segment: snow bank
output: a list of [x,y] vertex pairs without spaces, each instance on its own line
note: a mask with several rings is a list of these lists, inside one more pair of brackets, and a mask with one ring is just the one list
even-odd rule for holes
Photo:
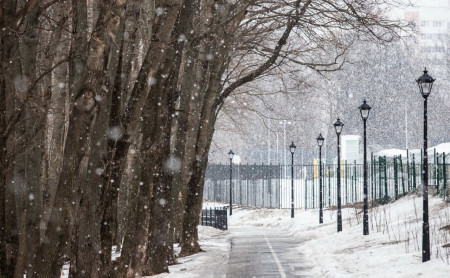
[[[401,155],[402,157],[406,157],[407,153],[407,151],[406,150],[396,149],[384,149],[374,154],[377,156],[381,156],[392,157]],[[431,147],[429,147],[428,150],[429,155],[433,154],[436,148],[436,152],[440,154],[445,152],[446,154],[450,153],[450,143],[444,143]],[[410,149],[409,152],[411,154],[420,154],[421,150],[422,149]]]
[[298,251],[306,255],[314,266],[312,274],[318,277],[436,277],[447,277],[450,270],[450,250],[441,246],[450,242],[449,231],[440,229],[450,223],[450,206],[438,198],[430,198],[430,228],[432,255],[432,260],[426,263],[421,263],[422,211],[422,199],[414,196],[409,196],[388,205],[371,209],[369,216],[370,235],[363,236],[361,209],[349,208],[343,209],[343,232],[337,233],[336,210],[324,210],[324,223],[319,225],[319,213],[317,209],[304,211],[296,210],[294,219],[290,219],[290,210],[272,210],[264,209],[256,210],[236,209],[232,219],[230,225],[250,225],[275,229],[287,230],[299,243]]
[[[202,249],[205,251],[197,254],[179,259],[180,264],[168,267],[170,272],[150,277],[176,277],[183,278],[190,277],[188,278],[219,277],[226,277],[227,264],[228,262],[230,245],[227,236],[229,231],[223,231],[210,227],[198,226],[199,232],[199,241]],[[179,248],[174,249],[179,252]]]
[[[180,265],[170,266],[171,273],[159,275],[155,277],[225,277],[230,249],[229,234],[233,234],[233,229],[244,226],[287,231],[298,243],[297,252],[304,254],[313,268],[310,273],[313,277],[397,277],[403,278],[418,277],[447,277],[450,270],[450,248],[442,248],[443,245],[450,243],[450,230],[441,229],[450,224],[450,204],[446,203],[440,198],[429,197],[431,250],[432,256],[430,261],[426,263],[421,262],[422,226],[422,199],[414,195],[410,195],[390,204],[370,209],[369,216],[370,235],[363,236],[361,208],[343,208],[343,231],[337,234],[336,210],[324,209],[324,223],[319,225],[319,209],[307,210],[295,209],[295,219],[290,219],[290,210],[243,208],[233,208],[233,216],[229,217],[229,231],[222,231],[208,227],[199,227],[200,242],[205,252],[180,259]],[[209,202],[206,207],[215,207]]]
[[386,150],[382,150],[374,154],[377,156],[381,156],[392,157],[401,155],[402,157],[406,157],[407,153],[406,151],[398,149],[384,149]]

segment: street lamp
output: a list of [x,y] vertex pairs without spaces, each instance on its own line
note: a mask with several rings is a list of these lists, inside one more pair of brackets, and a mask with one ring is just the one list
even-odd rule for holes
[[320,208],[319,213],[319,223],[322,224],[323,222],[323,196],[322,177],[322,171],[321,154],[321,150],[325,139],[324,138],[321,133],[318,138],[317,136],[317,141],[319,148],[319,192],[320,190],[319,205]]
[[291,154],[291,192],[291,218],[294,218],[294,172],[293,168],[294,162],[294,154],[296,147],[293,142],[292,142],[290,146],[289,146]]
[[367,159],[367,151],[366,128],[366,122],[368,118],[371,107],[366,103],[366,100],[364,100],[362,105],[359,107],[362,119],[363,119],[363,124],[364,130],[363,134],[364,154],[364,190],[364,204],[363,227],[363,235],[369,235],[368,218],[368,182]]
[[232,150],[231,149],[229,153],[228,153],[230,161],[230,217],[232,214],[232,161],[234,154]]
[[431,91],[433,84],[435,80],[430,76],[425,68],[423,75],[416,80],[423,98],[424,98],[424,130],[423,134],[424,138],[423,171],[422,179],[423,193],[423,224],[422,247],[422,262],[430,261],[430,244],[429,231],[429,227],[428,198],[428,168],[427,145],[427,99]]
[[340,135],[342,131],[344,124],[340,121],[339,117],[334,124],[334,125],[337,136],[337,203],[338,207],[337,218],[337,230],[338,232],[342,231],[342,223],[341,204],[341,184],[340,177],[341,179],[340,158]]

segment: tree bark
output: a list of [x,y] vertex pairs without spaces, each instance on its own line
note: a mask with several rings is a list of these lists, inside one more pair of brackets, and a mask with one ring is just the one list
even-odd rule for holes
[[64,162],[55,200],[46,234],[39,248],[35,259],[36,275],[39,277],[56,276],[64,262],[63,256],[67,254],[67,250],[71,228],[74,222],[75,209],[74,194],[78,186],[78,176],[81,162],[89,146],[88,143],[89,133],[95,125],[95,115],[99,105],[102,109],[106,104],[98,104],[98,100],[106,99],[108,93],[102,87],[107,86],[107,81],[103,72],[106,68],[108,59],[109,35],[108,29],[111,22],[118,19],[112,11],[120,12],[121,5],[116,6],[116,2],[111,0],[102,2],[100,14],[94,33],[89,43],[89,48],[86,65],[80,75],[80,87],[75,88],[75,104],[69,122],[69,131],[64,152]]

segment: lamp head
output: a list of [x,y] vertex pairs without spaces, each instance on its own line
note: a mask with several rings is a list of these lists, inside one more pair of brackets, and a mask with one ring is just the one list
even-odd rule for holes
[[318,146],[322,147],[325,139],[320,132],[320,135],[316,138],[318,145]]
[[362,119],[364,120],[368,120],[366,119],[368,118],[371,107],[366,103],[366,100],[364,100],[362,105],[359,107]]
[[335,130],[337,135],[340,135],[342,131],[342,129],[344,125],[340,120],[339,117],[336,122],[334,124]]
[[289,146],[291,154],[294,154],[296,147],[293,142],[292,142],[290,146]]
[[423,75],[419,77],[416,81],[418,84],[420,92],[424,98],[428,97],[431,92],[433,84],[435,80],[429,74],[428,76],[428,72],[425,67],[424,73]]
[[229,155],[229,159],[232,160],[234,155],[234,153],[231,149],[228,154]]

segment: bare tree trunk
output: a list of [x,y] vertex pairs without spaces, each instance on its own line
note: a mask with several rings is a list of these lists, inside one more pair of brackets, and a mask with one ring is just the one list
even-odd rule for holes
[[[192,71],[186,72],[183,77],[186,91],[190,92],[191,99],[186,137],[185,152],[183,163],[182,180],[186,188],[182,233],[180,245],[182,249],[179,256],[186,256],[202,251],[198,242],[197,224],[198,226],[198,209],[196,208],[201,200],[197,189],[200,181],[198,160],[196,156],[198,151],[198,133],[201,128],[200,122],[205,93],[205,88],[207,88],[209,75],[208,73],[209,63],[207,56],[210,51],[211,43],[211,37],[207,36],[200,41],[199,47],[192,45],[188,47],[187,52],[186,59],[194,64]],[[200,13],[199,20],[204,24],[199,28],[199,35],[205,33],[209,28],[207,19],[211,20],[214,13],[214,1],[208,1]],[[192,65],[187,64],[186,70]]]
[[[174,172],[177,171],[174,159],[170,150],[171,140],[171,132],[172,116],[175,110],[175,100],[177,96],[176,87],[176,81],[178,76],[181,56],[181,51],[176,52],[176,48],[170,47],[166,50],[167,54],[166,59],[158,75],[163,76],[167,79],[159,81],[156,90],[156,100],[157,105],[154,109],[157,114],[152,118],[155,128],[153,132],[154,142],[150,150],[150,159],[154,161],[153,174],[153,197],[151,223],[149,228],[151,232],[149,240],[149,246],[147,250],[147,262],[145,265],[144,275],[157,274],[164,272],[168,272],[168,263],[175,260],[173,252],[173,240],[171,230],[171,210],[172,178]],[[178,37],[178,33],[176,29],[171,39],[174,41]]]
[[[15,107],[15,97],[14,78],[19,74],[17,64],[10,65],[9,61],[18,57],[18,39],[15,32],[12,28],[2,28],[0,31],[1,36],[0,40],[1,70],[1,83],[0,92],[2,101],[0,114],[1,124],[0,150],[2,154],[0,157],[1,161],[0,194],[1,209],[0,216],[0,224],[3,229],[0,229],[0,275],[7,277],[13,277],[16,263],[19,243],[17,221],[17,216],[14,184],[12,183],[13,177],[13,167],[10,162],[13,156],[14,151],[13,144],[13,133],[12,120],[16,114]],[[1,4],[3,15],[1,25],[7,25],[6,17],[13,17],[16,13],[16,0],[5,0]]]
[[[47,134],[46,151],[47,176],[43,185],[43,214],[41,222],[41,236],[45,234],[45,229],[49,220],[51,210],[53,206],[58,182],[62,164],[65,136],[66,135],[65,128],[69,115],[67,107],[68,91],[68,63],[57,66],[58,61],[62,61],[66,56],[70,49],[70,45],[69,41],[61,41],[61,37],[70,37],[69,33],[64,31],[64,23],[69,15],[63,11],[68,11],[69,4],[60,4],[54,12],[60,15],[60,25],[51,38],[48,47],[50,62],[49,68],[56,67],[53,72],[51,79],[52,92],[50,102],[49,112],[47,118],[47,126],[46,130]],[[55,47],[55,42],[58,42]]]
[[[116,169],[109,171],[107,167],[105,184],[106,188],[102,195],[107,202],[101,204],[100,212],[103,210],[102,223],[109,223],[107,220],[111,218],[112,206],[117,200],[117,188],[107,184],[113,179],[115,182],[114,186],[119,185],[125,158],[130,145],[129,140],[132,133],[134,133],[138,125],[144,104],[148,102],[148,97],[156,79],[158,70],[165,57],[165,49],[169,42],[176,19],[181,6],[181,0],[165,1],[156,1],[156,5],[167,12],[156,16],[153,26],[152,42],[147,52],[141,69],[137,78],[138,81],[133,89],[122,123],[125,129],[124,136],[121,140],[116,141],[115,144],[110,146],[111,154],[107,165],[122,165]],[[111,227],[103,224],[101,234],[103,243],[109,244],[109,251],[111,246],[110,242],[111,232]],[[151,107],[157,107],[157,102],[153,102]],[[113,150],[120,146],[120,153]],[[103,248],[105,250],[108,248],[106,244]],[[137,266],[137,272],[142,271]],[[144,132],[144,143],[146,136]]]
[[[179,79],[184,80],[183,75],[192,70],[193,63],[186,63],[186,56],[184,47],[187,42],[179,39],[175,52],[178,56],[176,59],[178,65],[176,66],[178,75],[176,79],[172,81],[172,86],[180,87],[182,89],[174,88],[171,90],[178,90],[179,92],[176,116],[173,120],[171,133],[172,151],[172,157],[173,163],[179,164],[179,169],[174,169],[172,181],[171,206],[171,221],[170,238],[172,242],[169,247],[173,247],[173,242],[180,243],[182,224],[182,219],[184,207],[184,196],[186,191],[181,180],[185,149],[187,127],[191,95],[185,91],[183,86],[179,86]],[[193,30],[193,21],[195,6],[195,0],[186,0],[184,2],[176,30],[178,34],[187,34],[189,30]],[[169,264],[177,262],[174,259],[173,262],[169,261]],[[192,57],[188,57],[190,60]]]
[[[80,177],[79,200],[79,210],[77,214],[82,221],[77,222],[77,244],[76,265],[71,273],[75,277],[81,276],[94,277],[108,277],[112,275],[111,260],[111,250],[114,228],[116,221],[115,217],[116,207],[111,205],[106,217],[101,218],[105,212],[103,204],[116,199],[118,187],[114,177],[106,182],[104,172],[117,171],[118,165],[106,165],[110,148],[121,135],[118,119],[120,114],[120,91],[121,59],[125,18],[112,17],[108,24],[114,27],[105,29],[110,35],[104,39],[109,46],[106,64],[106,79],[103,88],[106,92],[97,111],[96,128],[91,132],[90,141],[90,152],[87,158],[88,164],[88,170],[84,178]],[[108,192],[114,196],[103,194],[110,187],[114,188]],[[119,154],[120,148],[115,148],[114,153]],[[109,231],[105,236],[104,229]],[[118,10],[123,14],[125,10]]]
[[[7,277],[13,277],[16,261],[18,249],[18,236],[16,210],[14,190],[14,185],[11,183],[13,174],[11,172],[13,168],[9,160],[12,156],[13,149],[11,146],[11,128],[9,128],[10,122],[13,117],[15,105],[14,86],[13,80],[17,73],[16,65],[9,65],[10,60],[17,57],[18,38],[15,35],[15,31],[9,28],[0,29],[0,56],[0,65],[1,69],[0,76],[0,97],[3,100],[0,105],[1,109],[0,114],[0,153],[1,151],[0,160],[0,203],[1,207],[0,214],[0,226],[5,228],[0,229],[0,275]],[[16,0],[6,0],[1,3],[2,16],[3,14],[1,25],[7,24],[6,17],[16,15]]]
[[[71,230],[71,226],[74,222],[75,208],[73,193],[78,189],[78,177],[81,161],[89,147],[88,142],[89,133],[95,124],[95,116],[98,106],[98,100],[105,99],[108,94],[103,87],[107,85],[107,80],[103,73],[108,60],[108,46],[111,24],[120,19],[112,13],[113,9],[120,12],[120,6],[115,6],[115,2],[104,1],[101,7],[100,15],[96,29],[89,43],[89,49],[87,63],[80,76],[82,86],[76,88],[75,104],[69,122],[69,131],[64,152],[64,162],[55,200],[46,234],[39,248],[35,260],[36,276],[55,276],[59,272],[64,261],[62,256],[66,254]],[[104,109],[105,104],[101,103],[100,107]],[[45,261],[40,261],[45,257]]]
[[148,151],[148,145],[151,140],[148,138],[146,143],[141,145],[140,152],[141,155],[139,160],[142,164],[139,170],[138,177],[140,177],[139,181],[135,180],[133,184],[135,188],[134,192],[137,192],[137,195],[133,195],[133,201],[127,221],[132,225],[128,229],[124,242],[124,258],[121,258],[122,266],[123,268],[123,263],[128,262],[129,267],[126,271],[126,277],[141,277],[142,275],[146,257],[146,251],[148,247],[148,242],[149,228],[151,216],[151,205],[153,186],[153,169],[154,163],[150,158]]
[[[240,22],[244,17],[244,12],[232,18],[234,19],[225,27],[219,25],[209,27],[212,34],[207,43],[209,47],[200,48],[200,52],[198,58],[198,62],[202,66],[197,65],[197,73],[194,77],[195,83],[204,84],[205,89],[198,93],[198,97],[191,104],[186,145],[186,152],[184,162],[186,163],[184,170],[190,174],[184,178],[187,185],[187,190],[181,244],[181,256],[190,255],[201,251],[198,241],[198,232],[197,227],[200,213],[202,208],[204,179],[208,158],[208,154],[214,130],[217,95],[221,92],[222,86],[222,78],[228,58],[229,49],[232,41],[230,34],[234,34]],[[230,15],[231,11],[229,3],[224,5],[219,13],[215,14],[216,18],[212,21],[216,23],[224,22]],[[212,10],[203,17],[208,17],[214,14]],[[207,59],[205,56],[208,53],[216,53]],[[187,148],[191,146],[196,146],[193,148]],[[189,138],[195,138],[195,140]]]
[[[21,73],[14,78],[17,96],[16,101],[18,107],[22,107],[23,111],[18,118],[18,122],[15,126],[15,134],[16,140],[14,148],[16,152],[21,153],[15,158],[14,173],[14,181],[15,187],[19,189],[19,195],[16,195],[16,203],[19,217],[18,222],[19,243],[18,250],[17,259],[14,272],[14,277],[22,277],[27,267],[27,259],[34,255],[34,250],[39,242],[39,233],[40,197],[41,162],[42,158],[43,135],[42,128],[45,116],[45,112],[42,100],[37,87],[31,88],[31,82],[37,79],[36,51],[38,44],[38,35],[37,30],[40,11],[38,5],[34,5],[25,18],[26,28],[21,43],[20,53]],[[44,112],[39,111],[41,108]]]

